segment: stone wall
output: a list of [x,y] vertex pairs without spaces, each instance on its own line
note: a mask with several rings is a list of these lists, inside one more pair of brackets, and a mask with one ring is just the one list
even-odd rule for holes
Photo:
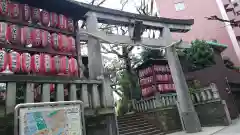
[[[203,104],[199,104],[195,105],[196,112],[197,112],[202,126],[225,126],[230,124],[229,119],[229,113],[227,112],[226,111],[224,102],[220,101],[211,101],[213,102],[208,102]],[[150,123],[154,124],[159,127],[162,131],[166,132],[170,132],[183,129],[182,128],[181,123],[177,107],[172,107],[168,108],[165,108],[151,111],[143,113],[143,115],[147,121],[148,120]]]
[[85,118],[86,127],[86,131],[87,135],[115,135],[119,134],[117,132],[116,119],[115,115],[111,114],[107,115],[102,115],[94,117],[89,117]]

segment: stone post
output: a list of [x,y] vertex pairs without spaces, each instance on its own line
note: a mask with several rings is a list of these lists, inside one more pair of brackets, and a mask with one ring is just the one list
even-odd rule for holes
[[[171,47],[166,48],[166,55],[170,69],[176,89],[178,101],[179,103],[180,118],[181,116],[187,133],[191,133],[200,132],[201,130],[201,125],[197,114],[194,108],[190,95],[188,91],[188,88],[182,68],[177,54],[175,48],[175,46],[171,46]],[[163,37],[166,42],[167,45],[170,45],[172,43],[172,39],[170,29],[168,28],[164,28],[163,31]]]
[[14,111],[14,110],[16,103],[16,90],[17,92],[16,87],[16,83],[14,82],[8,82],[7,85],[6,98],[5,102],[6,100],[6,114],[13,113]]
[[[102,61],[101,48],[99,39],[93,38],[95,37],[88,36],[88,56],[89,78],[92,79],[96,79],[101,76],[103,75],[103,66]],[[97,18],[95,13],[91,12],[89,12],[87,17],[86,24],[87,32],[92,33],[94,33],[98,31],[98,23]]]
[[34,84],[32,83],[27,83],[26,93],[25,91],[26,94],[25,95],[25,103],[34,103]]

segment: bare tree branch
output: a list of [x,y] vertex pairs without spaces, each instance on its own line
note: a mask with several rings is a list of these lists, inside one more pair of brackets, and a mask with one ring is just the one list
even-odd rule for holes
[[208,20],[216,20],[222,22],[228,22],[233,26],[239,26],[240,24],[239,22],[235,22],[234,20],[232,21],[223,19],[215,15],[208,17],[204,17]]
[[101,6],[106,0],[102,0],[101,2],[97,4],[97,6]]
[[109,53],[117,55],[119,58],[123,58],[123,55],[122,55],[115,50],[113,49],[110,50],[108,49],[103,45],[102,44],[102,48],[106,51],[102,53]]

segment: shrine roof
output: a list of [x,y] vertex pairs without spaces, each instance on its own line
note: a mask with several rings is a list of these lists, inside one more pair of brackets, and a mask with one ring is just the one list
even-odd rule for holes
[[90,11],[109,14],[117,16],[123,16],[132,19],[146,20],[149,21],[165,23],[169,24],[186,25],[192,25],[194,24],[194,20],[192,19],[177,19],[158,17],[148,16],[131,13],[118,10],[111,9],[102,7],[95,6],[88,4],[72,0],[14,0],[21,3],[30,4],[28,5],[32,6],[48,10],[48,11],[52,11],[70,16],[76,19],[84,19],[84,15],[89,11]]

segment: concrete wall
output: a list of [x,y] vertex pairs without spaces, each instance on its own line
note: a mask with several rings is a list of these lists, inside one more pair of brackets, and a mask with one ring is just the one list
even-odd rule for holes
[[[159,13],[161,17],[173,18],[184,19],[194,19],[194,24],[192,27],[191,31],[182,34],[178,33],[172,35],[176,39],[183,38],[183,40],[190,41],[197,39],[201,39],[210,40],[215,39],[220,43],[228,45],[228,48],[222,53],[226,56],[230,57],[233,62],[238,65],[240,65],[240,63],[233,47],[233,44],[227,31],[224,23],[216,21],[211,21],[206,19],[205,17],[210,17],[208,16],[216,15],[220,17],[222,16],[218,7],[216,0],[155,0],[158,8],[159,8]],[[183,1],[185,5],[185,9],[181,11],[176,11],[174,4],[176,2],[180,2]]]
[[[230,124],[227,115],[224,108],[226,106],[221,102],[223,101],[213,101],[215,102],[210,102],[202,104],[195,105],[196,112],[197,112],[202,126],[225,126]],[[146,120],[147,120],[151,123],[154,124],[163,131],[166,132],[171,132],[183,129],[181,128],[181,123],[178,111],[176,107],[171,107],[173,108],[168,108],[156,110],[149,112],[147,112],[143,114]]]

